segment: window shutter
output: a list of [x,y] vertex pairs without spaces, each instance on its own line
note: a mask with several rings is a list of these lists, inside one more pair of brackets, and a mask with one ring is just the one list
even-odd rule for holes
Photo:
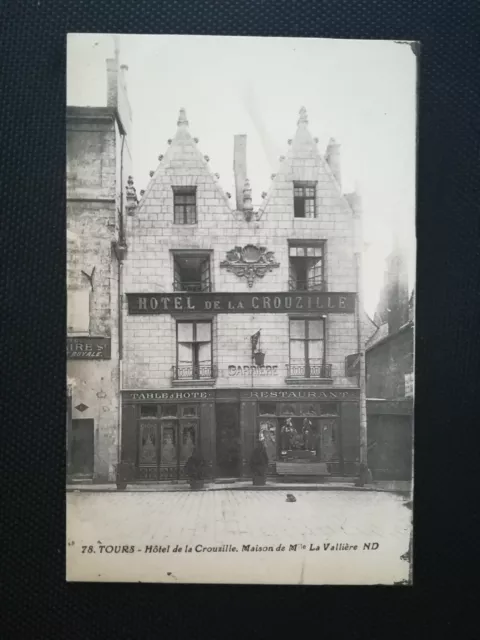
[[71,290],[67,292],[67,331],[73,333],[88,333],[90,326],[90,289],[84,289],[82,290]]
[[210,258],[208,257],[201,263],[201,279],[202,291],[210,291]]

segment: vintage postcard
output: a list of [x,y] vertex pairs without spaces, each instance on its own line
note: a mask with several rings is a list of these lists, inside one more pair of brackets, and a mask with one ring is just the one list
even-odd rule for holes
[[416,116],[417,48],[408,42],[233,37],[70,34],[67,49],[67,298],[67,581],[340,585],[412,585]]

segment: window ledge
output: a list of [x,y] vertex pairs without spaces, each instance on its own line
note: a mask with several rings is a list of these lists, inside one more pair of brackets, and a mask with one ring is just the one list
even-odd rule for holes
[[286,384],[293,385],[303,386],[318,385],[333,385],[333,378],[316,378],[296,377],[294,378],[290,377],[286,377],[285,380]]
[[192,379],[172,380],[172,387],[211,387],[215,386],[216,379],[212,378],[203,378],[201,379]]

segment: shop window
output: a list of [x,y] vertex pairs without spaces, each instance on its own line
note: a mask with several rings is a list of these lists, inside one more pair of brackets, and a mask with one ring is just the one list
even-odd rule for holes
[[324,353],[325,345],[324,334],[325,328],[323,319],[296,319],[290,318],[290,352],[289,377],[306,378],[330,378],[330,365],[326,365],[324,361]]
[[296,414],[294,405],[288,404],[283,404],[281,408],[281,415],[286,416],[293,416]]
[[167,418],[176,418],[177,416],[177,405],[175,404],[170,404],[168,405],[163,405],[162,410],[162,417]]
[[316,217],[315,201],[316,183],[314,182],[294,182],[294,218],[312,218]]
[[196,192],[196,187],[173,187],[174,205],[174,224],[197,224]]
[[154,465],[157,460],[157,453],[156,446],[157,448],[156,436],[157,436],[155,424],[141,423],[140,426],[140,442],[139,461],[140,465]]
[[338,405],[335,403],[321,403],[320,408],[320,414],[323,416],[338,416],[339,414],[338,409]]
[[147,417],[156,418],[158,414],[157,408],[157,405],[153,404],[149,404],[147,405],[141,405],[140,408],[140,414],[141,418],[149,418]]
[[276,413],[276,404],[274,403],[259,403],[259,414],[265,416],[275,415]]
[[289,242],[289,289],[300,291],[325,291],[324,272],[324,250],[323,243],[312,243],[308,245],[304,243]]
[[196,254],[188,252],[178,251],[173,251],[174,269],[174,281],[173,285],[174,291],[193,292],[207,292],[211,290],[210,261],[210,255],[203,253]]
[[300,412],[302,416],[316,416],[318,415],[317,408],[314,404],[303,404],[302,403]]
[[186,407],[182,407],[182,417],[187,418],[192,417],[196,417],[197,415],[197,407],[195,406],[184,406]]
[[195,321],[191,322],[181,321],[177,321],[177,365],[175,368],[175,380],[213,378],[212,357],[212,330],[211,321]]

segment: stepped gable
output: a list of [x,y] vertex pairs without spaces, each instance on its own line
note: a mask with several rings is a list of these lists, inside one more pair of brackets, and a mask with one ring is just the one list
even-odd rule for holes
[[303,106],[299,112],[296,132],[293,139],[289,140],[288,153],[280,161],[277,172],[273,174],[270,188],[259,210],[260,217],[277,213],[276,209],[280,204],[277,198],[291,198],[293,208],[293,196],[291,188],[291,181],[317,181],[317,218],[321,226],[323,215],[327,216],[333,213],[346,214],[351,214],[351,210],[341,190],[339,165],[340,161],[340,145],[331,137],[325,155],[319,151],[317,139],[313,137],[310,131],[307,111]]
[[[140,220],[149,206],[158,204],[158,202],[169,197],[169,189],[173,186],[185,187],[196,186],[198,190],[198,197],[203,197],[202,192],[214,192],[210,204],[217,207],[219,213],[227,213],[232,214],[232,208],[228,198],[218,181],[217,177],[212,171],[209,165],[210,158],[202,153],[198,147],[197,140],[190,133],[186,111],[183,107],[179,112],[176,132],[173,138],[168,141],[168,146],[163,156],[159,156],[159,163],[156,170],[152,172],[150,181],[141,198],[138,209],[138,216]],[[172,211],[165,211],[165,221],[171,218]]]

